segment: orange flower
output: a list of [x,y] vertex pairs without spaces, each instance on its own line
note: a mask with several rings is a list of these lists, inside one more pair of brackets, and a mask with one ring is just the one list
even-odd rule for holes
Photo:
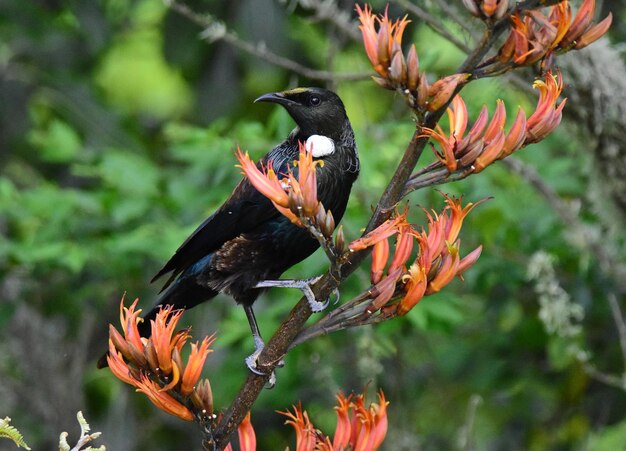
[[139,300],[138,298],[133,302],[129,308],[123,306],[125,296],[123,296],[120,305],[120,322],[124,330],[124,335],[129,346],[134,347],[137,351],[142,352],[144,347],[144,344],[139,333],[137,324],[144,319],[139,317],[142,311],[141,309],[135,310]]
[[183,373],[180,392],[183,396],[187,396],[191,394],[199,378],[206,359],[208,355],[212,350],[208,347],[215,341],[215,333],[209,337],[205,337],[199,346],[197,342],[191,344],[191,352],[189,356],[187,364]]
[[542,140],[558,126],[561,120],[565,99],[557,106],[556,102],[563,88],[563,80],[559,71],[555,77],[548,70],[545,80],[536,80],[533,86],[539,90],[540,95],[535,112],[527,119],[524,111],[520,108],[507,134],[504,130],[506,119],[506,110],[503,102],[498,100],[495,112],[490,122],[488,122],[488,112],[484,106],[469,132],[464,136],[468,121],[468,113],[464,100],[458,95],[454,97],[447,111],[451,131],[447,135],[438,124],[435,129],[423,128],[422,136],[431,138],[439,144],[439,149],[432,148],[437,159],[451,173],[470,167],[474,173],[480,172],[497,160],[505,158],[523,146]]
[[[127,335],[123,336],[110,324],[109,352],[106,359],[113,374],[122,381],[135,387],[146,395],[158,407],[166,412],[188,421],[195,417],[189,407],[195,407],[199,413],[212,413],[212,394],[208,379],[197,383],[207,356],[211,351],[209,347],[214,340],[214,336],[205,337],[201,343],[192,343],[187,365],[184,367],[180,354],[182,348],[190,337],[189,328],[173,332],[183,311],[173,311],[172,307],[161,308],[152,322],[152,335],[149,339],[139,337],[137,326],[139,310],[135,310],[137,300],[128,308],[124,308],[123,299],[120,305],[120,319]],[[136,348],[141,342],[141,349]]]
[[548,61],[556,48],[566,51],[572,48],[579,49],[585,47],[599,38],[606,33],[612,22],[612,13],[598,24],[592,24],[595,8],[595,0],[584,0],[572,22],[572,15],[569,1],[563,1],[551,7],[547,16],[536,10],[526,11],[523,18],[516,12],[512,17],[512,28],[510,34],[498,53],[498,60],[503,63],[512,63],[516,65],[531,65],[541,60]]
[[341,392],[337,397],[339,405],[335,409],[337,413],[337,424],[333,441],[317,430],[309,419],[307,412],[302,410],[302,405],[293,406],[293,413],[289,411],[279,412],[289,418],[285,423],[293,426],[296,432],[296,451],[341,451],[347,449],[363,451],[375,451],[382,445],[388,428],[387,411],[387,402],[381,389],[378,395],[378,403],[371,403],[369,407],[365,406],[363,394],[345,397]]
[[107,356],[107,362],[109,367],[111,371],[117,378],[130,385],[137,386],[137,380],[132,374],[130,369],[124,360],[121,353],[117,352],[112,339],[109,339],[109,352]]
[[[274,205],[279,211],[293,222],[297,222],[300,220],[289,210],[289,197],[281,182],[276,175],[271,166],[267,168],[266,172],[262,172],[254,163],[250,158],[247,152],[245,154],[238,148],[236,154],[237,159],[240,163],[239,167],[242,169],[243,173],[257,190],[266,197],[271,200]],[[284,185],[289,185],[286,181]]]
[[454,243],[457,239],[459,233],[464,219],[469,213],[474,208],[489,198],[482,199],[475,203],[467,203],[463,208],[461,204],[462,197],[457,198],[453,196],[452,197],[442,193],[446,200],[447,205],[444,213],[449,211],[448,220],[446,221],[445,232],[445,240],[450,243]]
[[321,160],[313,160],[312,153],[307,151],[304,143],[299,143],[299,159],[294,162],[294,167],[298,167],[297,176],[293,174],[294,170],[290,167],[286,177],[280,181],[270,165],[263,173],[254,163],[247,153],[243,154],[238,148],[236,155],[244,174],[258,191],[271,200],[277,210],[292,221],[295,225],[304,226],[299,216],[303,215],[314,221],[321,205],[317,198],[316,167],[324,164]]
[[172,349],[170,345],[174,330],[183,312],[181,309],[172,314],[172,307],[168,306],[161,309],[154,320],[151,320],[151,331],[150,342],[153,344],[157,359],[159,370],[166,376],[170,374],[172,370]]
[[178,417],[186,421],[192,421],[194,417],[191,411],[173,397],[161,389],[162,388],[144,374],[142,374],[137,382],[137,390],[143,393],[160,409],[170,414]]
[[420,264],[416,261],[409,269],[408,274],[403,277],[405,284],[406,295],[401,300],[397,308],[397,314],[401,316],[405,315],[409,311],[422,299],[426,292],[427,282],[427,274],[423,264]]
[[289,419],[284,423],[293,426],[296,432],[296,451],[313,451],[317,440],[315,429],[308,416],[307,412],[302,410],[301,404],[292,406],[294,410],[293,413],[288,410],[283,412],[279,411],[277,412],[285,416]]
[[612,22],[612,13],[609,13],[607,17],[597,24],[593,25],[592,22],[595,11],[595,0],[584,0],[579,9],[573,21],[569,26],[567,31],[560,43],[560,47],[566,49],[570,47],[577,49],[583,48],[595,41],[605,34],[608,30]]
[[396,212],[396,215],[392,218],[385,221],[379,226],[360,238],[350,243],[349,248],[352,252],[363,250],[399,232],[402,227],[407,225],[406,219],[407,211],[406,209],[404,212],[400,214]]
[[541,80],[536,80],[532,86],[540,91],[540,95],[535,112],[529,117],[526,123],[526,138],[523,145],[537,142],[543,139],[559,125],[562,117],[562,110],[566,102],[565,98],[557,107],[556,102],[563,89],[563,81],[561,73],[558,71],[555,77],[550,70],[545,75],[545,81]]
[[476,17],[482,17],[500,19],[504,16],[507,11],[509,3],[508,0],[463,0],[464,4],[470,13]]
[[346,448],[349,443],[351,435],[351,423],[349,411],[350,409],[350,401],[352,397],[352,394],[346,397],[341,391],[336,397],[338,405],[335,409],[337,413],[337,422],[332,444],[334,449],[340,450]]
[[[406,79],[406,64],[400,48],[402,41],[402,36],[406,27],[410,21],[405,17],[394,22],[389,20],[386,8],[383,15],[373,16],[371,6],[365,5],[362,9],[357,3],[356,8],[361,24],[359,27],[362,33],[365,50],[368,57],[375,71],[385,78],[389,76],[390,64],[393,65],[394,56],[399,58],[395,65],[405,66],[403,70],[393,69],[397,72],[394,78],[402,79]],[[378,30],[376,30],[376,24],[378,24]]]
[[238,428],[239,443],[240,447],[240,451],[256,451],[256,437],[254,429],[251,423],[251,417],[249,411],[240,424]]

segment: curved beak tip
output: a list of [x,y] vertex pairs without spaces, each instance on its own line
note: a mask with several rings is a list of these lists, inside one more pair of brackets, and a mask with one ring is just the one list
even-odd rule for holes
[[264,94],[254,100],[254,103],[261,102],[277,102],[284,101],[285,97],[283,93],[279,92],[272,92],[274,93],[270,93]]

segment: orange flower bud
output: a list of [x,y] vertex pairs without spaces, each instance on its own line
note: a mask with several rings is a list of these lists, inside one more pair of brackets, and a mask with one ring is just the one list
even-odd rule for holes
[[612,23],[612,14],[610,11],[607,17],[597,24],[591,27],[580,36],[576,41],[574,48],[578,50],[583,48],[589,45],[597,40],[601,37],[607,32],[610,27]]
[[428,111],[436,111],[447,103],[450,99],[459,85],[464,84],[471,75],[466,73],[461,74],[456,74],[445,77],[432,84],[428,90],[428,94],[431,99],[428,103],[427,107]]
[[371,314],[377,311],[387,303],[392,297],[395,291],[397,282],[400,277],[402,272],[402,268],[397,268],[393,271],[392,271],[376,285],[370,290],[375,298],[366,309],[366,313]]
[[374,244],[372,252],[371,275],[371,282],[376,285],[382,278],[385,266],[387,263],[389,255],[389,246],[388,239],[384,239]]
[[447,243],[448,252],[442,257],[442,263],[440,267],[432,280],[429,281],[427,286],[426,293],[431,294],[439,291],[444,287],[456,276],[460,261],[459,259],[458,244],[455,245]]
[[502,151],[503,146],[505,141],[505,137],[504,133],[501,129],[500,132],[493,138],[491,142],[487,143],[484,147],[482,152],[476,159],[473,164],[475,173],[478,173],[497,160]]
[[520,148],[524,143],[526,128],[526,115],[523,109],[520,107],[517,115],[508,133],[499,158],[504,158]]
[[461,260],[457,269],[457,276],[463,280],[462,274],[476,263],[482,252],[482,245],[481,245],[475,249],[470,253],[463,258]]
[[410,227],[405,227],[400,232],[397,237],[394,257],[389,267],[389,272],[390,272],[397,268],[404,268],[404,266],[411,254],[415,237],[414,238],[413,232]]
[[407,67],[402,52],[398,50],[393,57],[389,71],[389,76],[390,80],[396,83],[402,84],[406,84],[407,78]]
[[209,379],[202,379],[197,385],[193,392],[197,395],[198,402],[197,406],[206,411],[209,415],[213,413],[213,399],[211,387]]

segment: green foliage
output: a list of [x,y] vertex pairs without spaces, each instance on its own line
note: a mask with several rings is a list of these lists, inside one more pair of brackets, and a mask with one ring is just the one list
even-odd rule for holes
[[0,419],[0,439],[4,438],[9,439],[13,441],[17,447],[22,448],[29,450],[31,449],[26,443],[18,430],[9,424],[11,420],[8,416],[3,419]]

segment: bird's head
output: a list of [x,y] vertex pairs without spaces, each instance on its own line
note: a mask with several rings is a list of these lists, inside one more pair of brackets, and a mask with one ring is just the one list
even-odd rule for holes
[[331,91],[322,88],[312,87],[310,88],[297,88],[285,91],[265,94],[256,99],[255,102],[273,102],[283,106],[298,125],[300,136],[305,139],[313,135],[323,135],[335,140],[339,139],[344,127],[348,120],[344,106],[338,95]]

